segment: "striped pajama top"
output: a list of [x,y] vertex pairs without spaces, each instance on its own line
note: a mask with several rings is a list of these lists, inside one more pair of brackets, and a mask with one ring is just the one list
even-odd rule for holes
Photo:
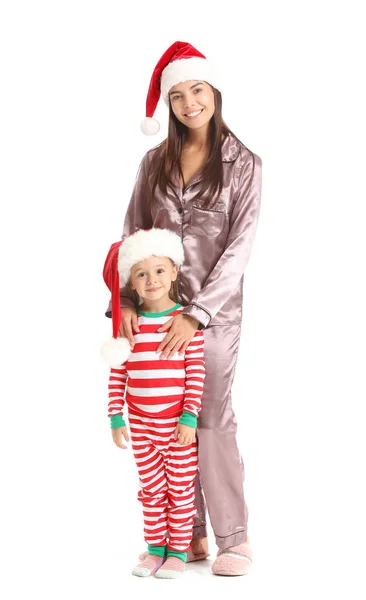
[[140,332],[134,334],[135,346],[128,360],[119,368],[112,368],[110,372],[108,389],[109,393],[108,416],[122,415],[125,402],[130,412],[141,416],[156,417],[172,417],[181,416],[184,411],[197,417],[200,409],[205,375],[204,356],[204,340],[202,331],[197,331],[186,350],[185,354],[181,356],[177,353],[169,359],[160,359],[160,354],[156,353],[157,348],[167,332],[158,333],[157,330],[170,319],[180,313],[184,308],[179,304],[166,311],[159,313],[137,312]]

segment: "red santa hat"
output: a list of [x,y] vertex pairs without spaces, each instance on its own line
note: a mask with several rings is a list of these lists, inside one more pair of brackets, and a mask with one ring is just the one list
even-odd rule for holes
[[153,116],[155,111],[161,94],[166,104],[169,105],[169,92],[172,87],[178,83],[193,80],[201,80],[209,83],[216,88],[220,90],[220,85],[218,81],[218,77],[212,65],[201,52],[200,52],[189,43],[177,41],[169,47],[159,60],[153,72],[151,79],[146,101],[146,115],[141,124],[141,128],[144,134],[149,135],[154,135],[160,130],[160,123]]
[[125,286],[129,279],[132,266],[152,256],[158,256],[169,257],[179,268],[184,262],[184,250],[180,237],[171,231],[166,229],[154,228],[150,230],[140,230],[121,241],[112,244],[106,259],[103,270],[103,278],[111,293],[112,331],[112,338],[104,343],[101,349],[101,354],[109,366],[116,367],[127,361],[131,352],[130,345],[126,337],[118,337],[121,320],[120,288]]

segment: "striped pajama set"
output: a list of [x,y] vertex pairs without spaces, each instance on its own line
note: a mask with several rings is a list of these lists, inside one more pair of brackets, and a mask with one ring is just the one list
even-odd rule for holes
[[192,537],[193,520],[196,510],[194,499],[194,487],[197,468],[197,442],[183,447],[173,437],[177,422],[196,427],[205,377],[203,331],[197,331],[183,356],[176,354],[170,359],[161,360],[155,351],[167,332],[156,332],[162,325],[182,311],[182,306],[178,304],[169,310],[159,313],[138,312],[139,333],[134,334],[135,346],[127,362],[120,367],[111,369],[109,381],[109,401],[108,410],[112,428],[125,425],[122,415],[125,401],[128,407],[128,417],[133,451],[139,475],[140,487],[138,498],[143,507],[144,533],[150,554],[162,554],[167,544],[168,555],[177,555],[184,559]]

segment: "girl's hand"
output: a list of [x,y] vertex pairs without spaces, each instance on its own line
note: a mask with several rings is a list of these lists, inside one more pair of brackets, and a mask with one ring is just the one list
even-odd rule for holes
[[128,447],[123,444],[123,437],[127,443],[128,442],[130,441],[128,433],[127,428],[125,425],[124,427],[116,428],[111,430],[114,443],[120,448],[125,449]]
[[139,333],[138,319],[135,308],[125,307],[121,309],[122,314],[121,319],[121,323],[119,331],[119,337],[126,337],[131,345],[131,349],[133,349],[135,342],[133,335],[133,330]]
[[174,434],[174,438],[179,444],[184,446],[193,443],[195,439],[195,428],[182,424],[178,423],[175,430]]
[[197,331],[199,323],[196,319],[188,315],[180,314],[172,318],[159,328],[159,332],[170,330],[157,348],[157,352],[161,351],[160,359],[171,358],[178,350],[180,355],[184,354],[186,349]]

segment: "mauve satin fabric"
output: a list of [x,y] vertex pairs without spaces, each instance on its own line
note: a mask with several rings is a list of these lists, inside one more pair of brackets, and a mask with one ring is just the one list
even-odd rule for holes
[[212,326],[204,330],[206,376],[197,430],[198,448],[198,462],[199,470],[195,488],[197,513],[194,520],[193,537],[207,537],[205,502],[200,487],[202,487],[217,545],[220,548],[227,548],[245,542],[247,533],[248,510],[244,497],[244,464],[236,442],[237,423],[232,406],[231,386],[234,378],[240,339],[240,324],[223,326]]
[[[261,159],[229,135],[224,141],[222,147],[223,173],[223,187],[221,195],[213,209],[203,209],[198,199],[191,202],[199,189],[200,175],[193,179],[183,192],[177,175],[174,186],[164,196],[157,188],[156,195],[156,205],[152,213],[146,197],[147,173],[154,149],[150,150],[143,158],[126,215],[123,230],[123,238],[140,229],[147,229],[154,227],[170,229],[180,236],[184,247],[185,261],[180,270],[180,301],[186,307],[183,312],[196,318],[205,327],[209,325],[224,325],[241,322],[242,312],[242,293],[243,273],[251,252],[259,213],[261,192]],[[125,289],[121,289],[121,306],[134,306]],[[110,306],[106,314],[110,317]]]

